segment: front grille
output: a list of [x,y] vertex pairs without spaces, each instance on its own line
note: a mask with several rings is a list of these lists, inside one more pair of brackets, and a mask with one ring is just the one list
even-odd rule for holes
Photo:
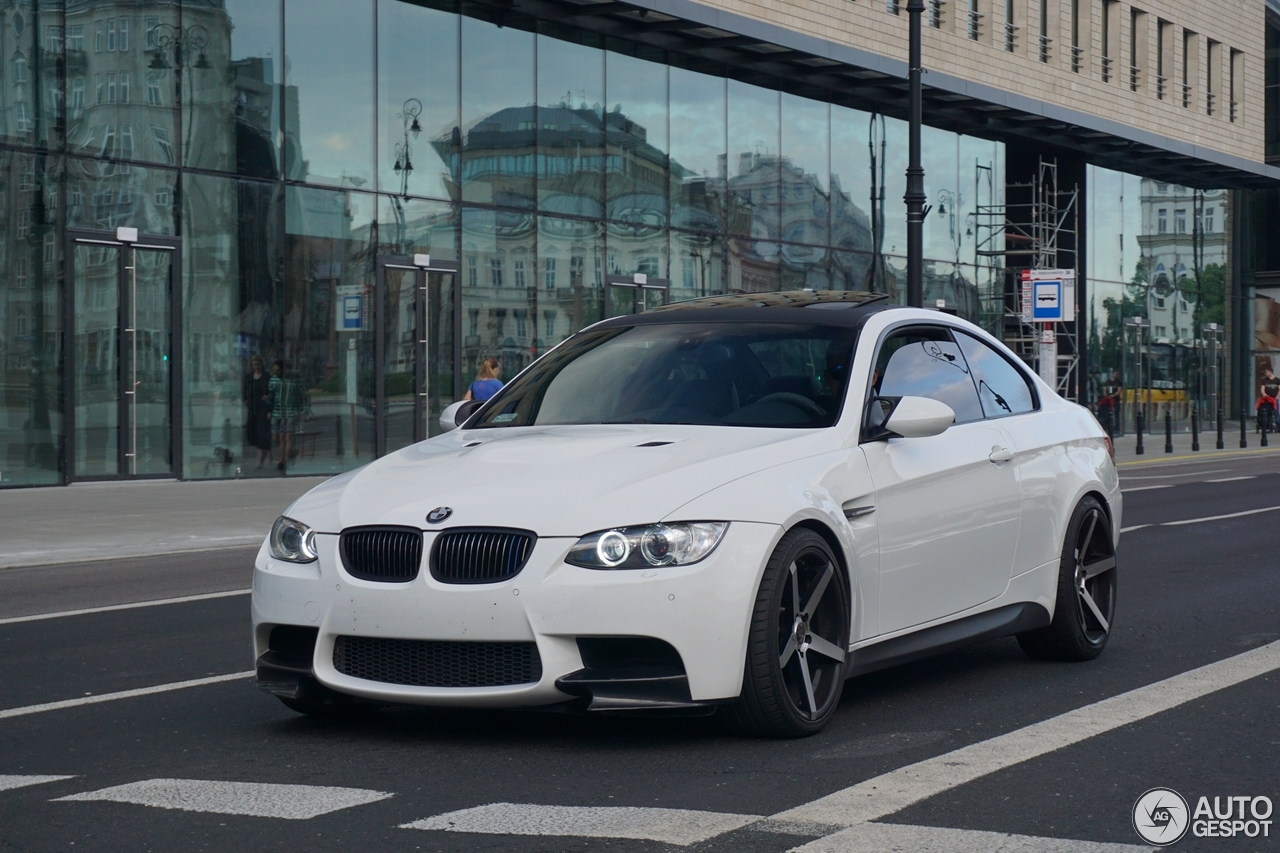
[[455,528],[440,534],[433,545],[430,561],[431,574],[437,580],[447,583],[473,584],[499,582],[513,577],[522,570],[532,551],[536,538],[532,532],[519,530],[472,528]]
[[349,574],[359,579],[388,582],[408,582],[417,577],[422,559],[423,539],[421,530],[403,527],[361,527],[344,530],[340,538],[340,550],[343,564]]
[[536,644],[532,642],[477,642],[429,641],[339,636],[334,644],[333,665],[342,674],[366,680],[393,684],[430,687],[488,687],[537,683],[542,678],[542,666]]

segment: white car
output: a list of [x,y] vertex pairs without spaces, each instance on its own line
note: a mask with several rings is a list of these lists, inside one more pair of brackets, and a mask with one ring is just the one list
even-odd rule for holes
[[995,339],[971,323],[937,312],[889,306],[868,294],[807,292],[705,298],[595,324],[543,355],[487,403],[463,406],[461,427],[329,480],[295,502],[273,527],[256,560],[252,604],[258,683],[297,711],[314,713],[364,703],[697,712],[724,709],[750,733],[801,737],[819,731],[835,712],[845,679],[979,639],[1014,635],[1032,657],[1082,661],[1100,654],[1113,627],[1122,497],[1106,434],[1088,411],[1061,398]]

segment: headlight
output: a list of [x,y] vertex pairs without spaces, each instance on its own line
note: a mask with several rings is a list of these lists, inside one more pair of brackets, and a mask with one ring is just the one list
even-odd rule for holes
[[715,549],[729,526],[727,522],[681,522],[612,529],[587,535],[578,541],[570,551],[566,561],[571,564],[594,569],[629,569],[688,565],[704,559]]
[[281,560],[297,563],[307,563],[315,561],[318,556],[315,545],[315,533],[311,528],[295,520],[281,516],[275,522],[269,535],[269,550],[272,557]]

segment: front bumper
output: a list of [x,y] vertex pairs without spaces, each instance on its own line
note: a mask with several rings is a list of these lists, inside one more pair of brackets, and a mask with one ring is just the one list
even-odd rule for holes
[[[652,637],[673,645],[683,662],[692,703],[737,697],[741,688],[749,623],[763,567],[783,530],[777,525],[733,522],[716,551],[704,561],[687,567],[614,571],[591,570],[565,564],[564,558],[576,540],[564,538],[539,539],[524,569],[515,577],[501,583],[469,585],[439,583],[424,566],[410,583],[379,583],[352,578],[340,564],[337,534],[317,534],[318,561],[299,566],[271,559],[264,544],[256,560],[251,601],[256,659],[267,653],[270,630],[279,624],[318,628],[310,674],[323,686],[341,693],[389,702],[435,705],[508,707],[556,704],[575,698],[557,687],[556,681],[584,669],[577,642],[578,637]],[[512,686],[451,688],[407,686],[355,678],[337,671],[332,660],[335,640],[342,635],[416,640],[536,642],[543,669],[539,682]],[[427,532],[423,552],[426,561],[435,533]]]

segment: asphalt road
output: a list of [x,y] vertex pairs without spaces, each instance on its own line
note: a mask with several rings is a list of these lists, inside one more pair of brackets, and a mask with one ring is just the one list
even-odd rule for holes
[[[0,572],[0,851],[236,850],[325,851],[690,851],[1107,850],[1141,843],[1131,823],[1133,803],[1148,789],[1166,785],[1189,799],[1263,795],[1280,802],[1280,656],[1268,645],[1280,641],[1280,459],[1220,459],[1127,467],[1119,600],[1114,635],[1103,657],[1087,664],[1034,663],[1007,639],[848,681],[835,721],[820,736],[800,741],[757,741],[727,733],[714,718],[642,720],[533,713],[394,709],[357,719],[317,720],[296,716],[245,678],[15,715],[12,710],[249,671],[248,588],[252,551]],[[1266,838],[1183,838],[1175,850],[1280,850],[1280,814]],[[21,621],[33,615],[183,596],[217,596],[154,606]],[[871,824],[842,818],[860,809]]]

